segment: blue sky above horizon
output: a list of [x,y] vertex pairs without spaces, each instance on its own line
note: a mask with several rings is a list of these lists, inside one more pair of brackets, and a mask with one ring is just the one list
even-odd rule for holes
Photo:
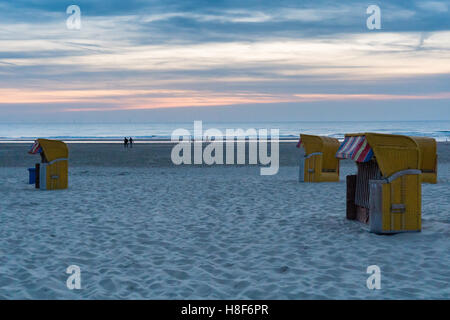
[[[260,1],[175,1],[171,0],[85,1],[16,0],[0,2],[0,121],[41,120],[113,121],[122,119],[139,121],[232,120],[240,121],[287,120],[417,120],[450,119],[450,1]],[[66,25],[66,7],[74,3],[82,9],[82,30],[67,30]],[[373,4],[380,6],[382,30],[366,29],[367,7]]]

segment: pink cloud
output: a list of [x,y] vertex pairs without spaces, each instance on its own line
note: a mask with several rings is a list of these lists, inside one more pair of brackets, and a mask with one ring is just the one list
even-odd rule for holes
[[44,91],[32,90],[0,89],[1,104],[34,104],[59,103],[108,104],[112,107],[72,108],[63,110],[72,112],[85,111],[130,110],[189,107],[209,107],[230,105],[253,104],[282,103],[299,103],[325,101],[334,101],[373,100],[377,101],[398,100],[425,100],[450,99],[450,92],[417,95],[387,94],[339,94],[317,93],[282,94],[273,94],[242,92],[221,93],[206,91],[178,90],[66,90]]

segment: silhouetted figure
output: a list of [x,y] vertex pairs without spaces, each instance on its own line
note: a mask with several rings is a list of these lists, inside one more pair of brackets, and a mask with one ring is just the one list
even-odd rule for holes
[[128,144],[129,140],[125,137],[124,140],[124,148],[128,148]]
[[130,148],[133,148],[133,140],[131,136],[129,139]]

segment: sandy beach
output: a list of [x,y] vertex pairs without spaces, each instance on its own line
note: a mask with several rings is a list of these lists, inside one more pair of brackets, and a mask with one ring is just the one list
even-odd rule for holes
[[[174,166],[170,160],[171,144],[136,144],[133,149],[125,150],[120,144],[70,144],[69,190],[40,191],[29,185],[27,168],[32,167],[39,157],[26,154],[30,144],[0,144],[0,299],[433,299],[450,299],[450,259],[450,143],[438,143],[439,167],[437,185],[424,184],[422,188],[422,232],[382,236],[369,233],[357,223],[345,220],[345,176],[356,171],[355,163],[342,160],[340,183],[307,184],[298,182],[298,150],[293,143],[280,143],[280,170],[276,176],[260,176],[258,166],[217,165],[213,166]],[[366,285],[368,265],[378,265],[382,272],[382,290],[368,290]],[[77,264],[81,269],[81,290],[69,290],[66,286],[66,267]]]

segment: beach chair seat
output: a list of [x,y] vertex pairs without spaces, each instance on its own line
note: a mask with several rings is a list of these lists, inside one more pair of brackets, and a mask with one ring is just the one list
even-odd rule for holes
[[376,233],[392,233],[416,231],[421,231],[421,175],[420,170],[405,170],[388,179],[378,180],[372,180],[370,183],[370,205],[369,209],[370,219],[370,230]]
[[40,165],[40,188],[43,189],[49,190],[66,189],[68,186],[68,160],[59,160],[48,164],[44,163]]

